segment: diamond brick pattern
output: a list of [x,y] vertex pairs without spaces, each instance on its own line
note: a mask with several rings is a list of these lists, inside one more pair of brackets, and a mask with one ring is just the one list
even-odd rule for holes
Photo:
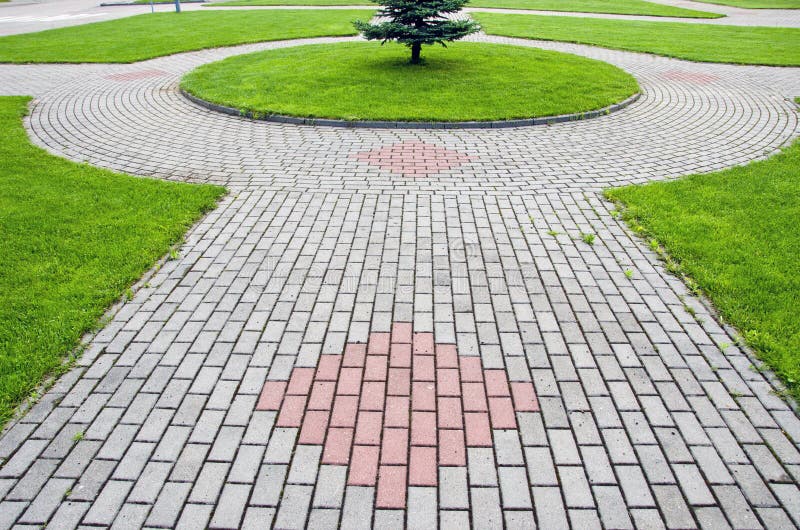
[[105,76],[105,79],[122,82],[164,77],[169,75],[169,73],[158,69],[147,69],[131,72],[127,72],[109,75]]
[[299,428],[298,445],[323,445],[321,464],[349,465],[347,484],[357,486],[377,486],[376,508],[405,508],[407,486],[438,486],[439,466],[466,466],[467,447],[492,447],[492,429],[517,429],[516,412],[538,412],[539,406],[532,382],[509,382],[505,369],[484,369],[480,357],[459,356],[455,344],[435,344],[433,333],[413,333],[412,323],[395,323],[389,333],[371,333],[367,343],[347,343],[343,354],[323,355],[317,368],[295,367],[288,381],[266,381],[255,409],[278,412],[276,427]]
[[426,177],[447,170],[456,168],[477,158],[459,152],[423,142],[415,141],[406,141],[367,151],[363,151],[350,156],[353,158],[396,174],[414,177]]
[[[624,111],[584,122],[495,130],[348,129],[267,124],[209,112],[191,104],[175,90],[180,75],[204,63],[297,42],[271,42],[186,53],[130,65],[0,65],[0,93],[36,95],[25,123],[31,140],[59,156],[153,178],[225,184],[231,192],[188,233],[178,259],[167,261],[91,340],[81,358],[26,414],[14,419],[0,436],[0,529],[130,527],[165,528],[468,528],[797,528],[800,524],[800,420],[734,334],[617,218],[598,192],[603,188],[716,170],[763,157],[800,135],[794,98],[800,91],[800,69],[696,63],[565,43],[527,41],[479,35],[474,40],[558,50],[610,62],[636,75],[644,95]],[[475,157],[405,175],[352,156],[406,143]],[[735,9],[739,21],[759,19],[751,11]],[[593,246],[580,240],[586,231],[598,235]],[[350,40],[321,38],[301,43]]]
[[665,80],[684,82],[701,86],[710,84],[720,80],[720,77],[715,75],[689,71],[680,69],[675,69],[664,72],[662,76]]

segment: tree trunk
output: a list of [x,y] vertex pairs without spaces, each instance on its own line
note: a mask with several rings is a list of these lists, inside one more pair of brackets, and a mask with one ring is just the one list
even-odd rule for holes
[[420,63],[421,47],[421,43],[412,43],[411,50],[411,63],[416,64]]

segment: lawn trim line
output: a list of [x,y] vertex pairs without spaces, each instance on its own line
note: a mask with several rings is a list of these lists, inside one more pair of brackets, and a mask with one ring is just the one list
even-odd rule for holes
[[[687,295],[696,299],[708,312],[710,317],[714,319],[726,333],[734,339],[737,346],[768,383],[776,397],[788,405],[796,415],[800,415],[800,405],[791,394],[786,392],[788,388],[777,374],[774,368],[758,356],[757,351],[750,345],[742,332],[734,325],[726,321],[704,290],[699,285],[691,275],[681,270],[677,272],[671,272],[665,265],[668,258],[680,265],[680,261],[673,257],[659,239],[646,228],[641,232],[633,230],[633,222],[640,223],[634,215],[624,216],[630,210],[625,202],[607,195],[614,187],[606,189],[599,194],[604,201],[613,205],[622,214],[617,222],[621,225],[630,238],[647,248],[647,239],[651,238],[658,242],[659,248],[657,252],[646,249],[661,266],[664,274],[677,278],[687,289]],[[780,149],[762,158],[754,159],[749,163],[766,160],[780,153]],[[684,177],[668,180],[677,180]]]
[[[132,6],[148,6],[151,4],[148,2],[143,3],[129,2],[109,2],[99,4],[99,7],[109,7]],[[180,4],[192,4],[196,3],[201,4],[206,3],[210,0],[180,0]],[[153,6],[159,5],[163,5],[167,6],[173,4],[173,2],[165,2],[153,2]]]
[[213,103],[198,97],[180,87],[179,92],[192,103],[211,111],[252,120],[284,124],[349,128],[397,129],[491,129],[547,125],[569,122],[582,121],[612,114],[625,108],[637,101],[641,96],[641,92],[637,92],[620,102],[592,111],[525,119],[474,121],[411,121],[389,120],[351,120],[320,118],[305,118],[287,115],[257,113]]
[[[800,61],[796,64],[779,64],[763,62],[737,62],[689,59],[689,58],[659,52],[635,50],[621,46],[617,47],[609,45],[602,45],[566,39],[561,39],[537,37],[523,37],[504,34],[485,32],[487,36],[501,37],[507,39],[516,39],[534,42],[538,41],[543,42],[550,42],[571,44],[590,47],[655,57],[662,57],[678,61],[683,61],[698,64],[719,64],[737,66],[762,66],[774,68],[800,68]],[[755,28],[764,27],[766,28],[771,26],[727,26],[730,27],[748,27]],[[568,18],[593,18],[591,17],[565,17]],[[788,28],[776,27],[776,29],[796,29],[794,28]],[[652,22],[657,24],[665,22]],[[517,15],[520,16],[532,16],[530,15]],[[725,25],[720,25],[720,27],[725,27]],[[565,53],[574,53],[572,52],[562,52]]]
[[[72,370],[77,369],[88,370],[91,365],[81,363],[87,360],[94,361],[99,354],[105,352],[105,346],[93,357],[84,359],[84,354],[96,336],[103,331],[113,319],[129,302],[126,298],[126,292],[123,292],[117,300],[110,304],[96,322],[96,327],[81,336],[74,348],[64,353],[61,364],[51,372],[44,375],[41,381],[35,388],[38,399],[24,398],[13,414],[4,425],[0,422],[0,439],[13,428],[45,395],[58,381]],[[132,284],[128,288],[134,297],[155,276],[170,259],[170,252],[174,249],[178,249],[186,243],[185,236],[203,222],[220,207],[220,203],[230,195],[230,190],[224,186],[224,192],[218,198],[215,205],[202,215],[190,226],[185,231],[181,239],[173,244],[168,251],[162,256]],[[137,178],[149,179],[153,177],[123,173],[119,173]],[[49,151],[44,150],[52,156],[58,156]],[[5,461],[13,457],[13,452]]]

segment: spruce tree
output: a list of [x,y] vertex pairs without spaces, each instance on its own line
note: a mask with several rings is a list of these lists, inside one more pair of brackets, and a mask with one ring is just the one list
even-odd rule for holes
[[395,41],[405,44],[411,49],[411,63],[420,63],[422,45],[441,44],[446,47],[445,42],[457,40],[480,30],[480,26],[476,22],[469,20],[454,20],[446,18],[446,14],[458,12],[469,0],[371,0],[382,5],[376,16],[388,18],[390,20],[375,24],[359,21],[354,22],[357,28],[367,40]]

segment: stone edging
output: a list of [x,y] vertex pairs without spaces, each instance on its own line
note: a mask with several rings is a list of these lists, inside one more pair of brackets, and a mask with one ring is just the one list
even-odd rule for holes
[[181,88],[180,93],[190,101],[200,106],[213,111],[254,120],[286,124],[339,127],[350,128],[375,128],[436,129],[460,129],[503,128],[544,125],[575,121],[580,121],[610,114],[623,109],[638,100],[641,95],[640,91],[620,102],[598,110],[554,116],[528,119],[489,121],[431,122],[347,120],[312,118],[304,118],[281,115],[259,115],[249,111],[243,112],[237,109],[209,102],[187,92]]

